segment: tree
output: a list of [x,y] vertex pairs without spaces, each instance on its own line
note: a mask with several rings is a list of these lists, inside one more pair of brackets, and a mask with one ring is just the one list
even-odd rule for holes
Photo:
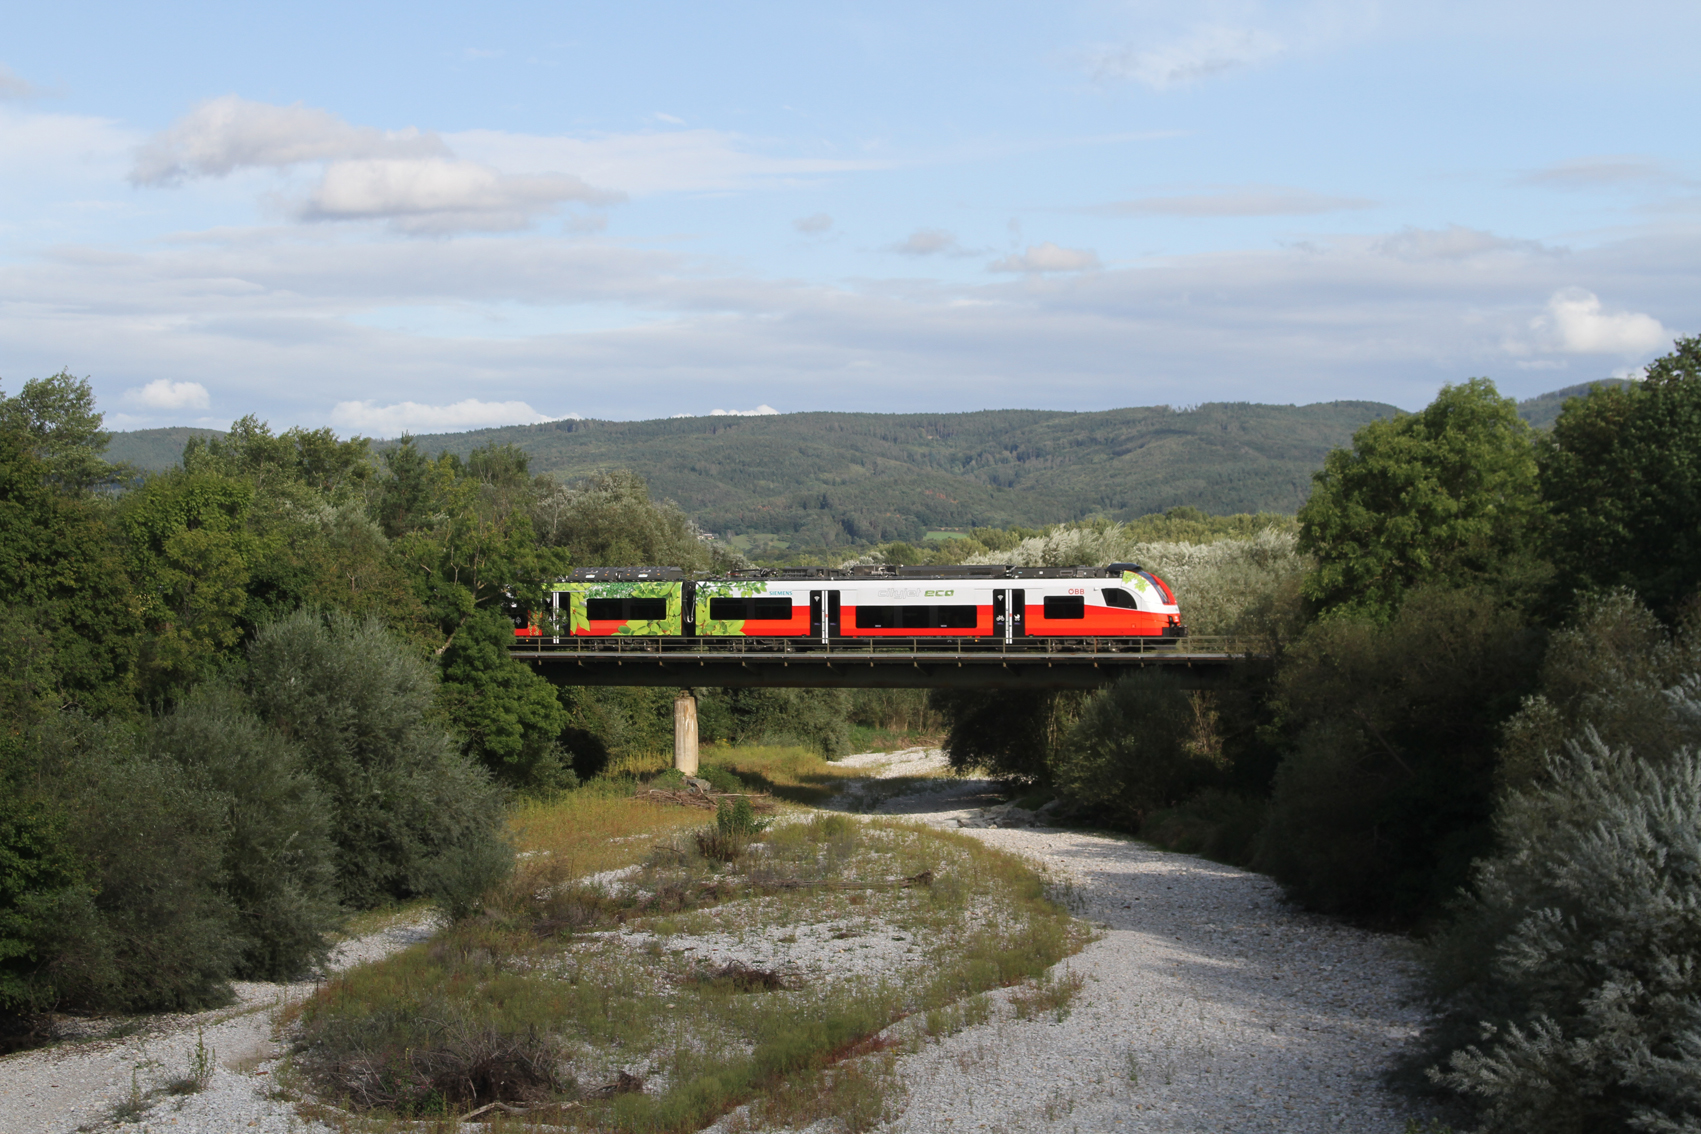
[[106,711],[125,703],[132,694],[139,624],[126,570],[93,503],[57,490],[51,483],[51,466],[35,454],[27,433],[0,429],[0,591],[9,607],[0,630],[0,648],[10,663],[0,675],[0,699],[22,712],[21,697],[46,707]]
[[438,685],[434,667],[373,619],[357,621],[339,613],[300,611],[262,629],[248,648],[248,695],[263,720],[301,745],[304,765],[332,804],[337,886],[344,904],[363,909],[386,899],[448,893],[477,893],[511,869],[512,855],[504,840],[501,795],[431,713]]
[[501,780],[518,787],[545,788],[571,784],[573,773],[564,766],[559,738],[569,720],[551,683],[508,655],[513,642],[513,626],[498,610],[477,611],[443,653],[439,703],[454,729],[464,738],[463,750]]
[[153,477],[122,501],[119,518],[126,537],[130,573],[136,581],[140,610],[150,632],[146,643],[147,687],[154,697],[174,697],[244,636],[241,617],[249,601],[250,565],[257,557],[257,544],[245,525],[255,490],[246,481],[203,470],[194,472],[176,471]]
[[1601,388],[1566,403],[1540,456],[1541,487],[1552,513],[1545,543],[1558,571],[1558,589],[1563,603],[1576,591],[1630,587],[1662,617],[1670,617],[1681,601],[1701,587],[1701,336],[1678,340],[1673,351],[1650,365],[1645,381],[1621,388]]
[[533,512],[534,525],[541,543],[566,549],[575,563],[600,566],[667,565],[700,570],[719,565],[711,550],[676,503],[652,501],[645,479],[631,470],[617,469],[596,475],[578,486],[553,486],[539,498]]
[[1288,651],[1277,673],[1274,690],[1279,723],[1289,750],[1276,772],[1269,821],[1261,836],[1256,867],[1273,875],[1293,897],[1314,909],[1409,925],[1433,911],[1464,882],[1471,858],[1488,850],[1500,726],[1533,682],[1541,643],[1520,612],[1485,589],[1433,584],[1412,590],[1390,622],[1351,611],[1315,622]]
[[[411,580],[430,621],[437,625],[439,654],[478,609],[500,605],[511,591],[541,608],[544,582],[566,573],[569,556],[559,549],[540,546],[532,526],[530,480],[521,485],[501,473],[514,470],[513,459],[507,454],[475,454],[467,463],[446,454],[431,464],[428,475],[430,520],[395,539],[392,550]],[[516,451],[520,477],[524,478],[524,456]]]
[[87,379],[78,379],[63,371],[48,378],[29,380],[15,397],[0,396],[0,430],[26,437],[32,453],[42,462],[45,477],[63,491],[74,494],[113,480],[120,471],[101,458],[111,437],[102,431],[103,415],[96,411],[94,396]]
[[1532,431],[1518,416],[1514,400],[1500,397],[1489,379],[1472,379],[1461,386],[1448,385],[1424,411],[1368,424],[1355,433],[1352,448],[1332,451],[1313,478],[1313,494],[1300,511],[1300,550],[1316,555],[1317,565],[1305,581],[1304,592],[1320,612],[1354,609],[1383,620],[1390,617],[1409,588],[1430,581],[1461,583],[1528,574],[1528,565],[1516,566],[1529,550],[1539,505],[1537,471]]

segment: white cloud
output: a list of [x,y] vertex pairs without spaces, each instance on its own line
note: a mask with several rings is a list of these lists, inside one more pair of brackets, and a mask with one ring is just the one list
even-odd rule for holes
[[1082,211],[1103,215],[1159,215],[1201,217],[1240,217],[1294,215],[1310,215],[1372,207],[1377,203],[1364,198],[1328,196],[1305,190],[1274,187],[1249,187],[1229,191],[1148,197],[1096,206]]
[[1040,244],[1028,247],[1024,253],[1003,258],[990,265],[989,270],[996,272],[1011,272],[1028,273],[1062,271],[1080,271],[1099,267],[1099,259],[1092,250],[1064,248],[1050,242]]
[[1410,226],[1377,242],[1375,249],[1385,255],[1406,260],[1461,260],[1491,253],[1538,254],[1551,252],[1541,242],[1497,236],[1492,233],[1454,224],[1444,229],[1432,230]]
[[128,404],[159,410],[205,409],[210,407],[209,391],[202,384],[195,382],[175,382],[160,378],[141,387],[126,390],[122,398]]
[[1621,185],[1668,181],[1674,179],[1672,173],[1656,161],[1636,155],[1609,155],[1583,158],[1554,164],[1524,175],[1517,180],[1523,184],[1565,189],[1590,189]]
[[35,97],[39,92],[37,88],[3,64],[0,64],[0,100],[25,100]]
[[1580,288],[1569,288],[1555,293],[1548,301],[1546,313],[1532,320],[1529,326],[1565,352],[1580,354],[1643,354],[1670,344],[1675,336],[1651,316],[1634,312],[1606,313],[1600,300],[1595,294]]
[[457,155],[517,174],[570,170],[594,185],[606,186],[635,196],[660,193],[718,191],[765,185],[787,186],[816,181],[824,175],[887,168],[894,164],[891,160],[775,156],[759,152],[756,141],[734,133],[702,128],[581,137],[529,135],[489,130],[471,130],[443,135]]
[[230,95],[202,102],[169,129],[154,136],[138,149],[130,178],[137,185],[170,185],[192,176],[225,176],[243,167],[286,167],[302,163],[358,159],[444,157],[450,151],[436,135],[411,129],[393,132],[354,126],[330,112],[298,104],[283,106],[254,102]]
[[718,408],[711,410],[709,416],[758,416],[777,415],[780,411],[766,404],[760,404],[756,408],[748,410],[727,410]]
[[905,241],[893,246],[893,251],[909,255],[923,256],[941,253],[953,253],[961,250],[955,235],[947,231],[939,229],[920,229],[911,234]]
[[833,219],[830,215],[823,213],[818,213],[807,217],[799,218],[793,221],[794,228],[800,232],[812,235],[823,233],[829,230],[833,224]]
[[570,176],[512,176],[473,162],[432,158],[341,161],[330,164],[298,215],[307,220],[384,219],[406,232],[439,232],[455,230],[507,231],[527,227],[539,214],[552,211],[565,201],[605,205],[617,198]]
[[1101,53],[1095,59],[1096,71],[1102,76],[1134,80],[1157,90],[1183,85],[1239,68],[1253,65],[1282,54],[1288,47],[1282,38],[1262,29],[1211,23],[1199,26],[1180,38],[1153,46],[1130,45]]
[[[539,413],[524,401],[485,402],[470,398],[453,404],[431,405],[409,401],[380,406],[374,400],[337,402],[330,415],[330,424],[343,429],[383,437],[428,430],[455,430],[515,424],[534,424],[560,419]],[[578,414],[568,414],[566,418],[579,419]]]
[[652,113],[651,117],[655,120],[672,125],[682,126],[686,124],[684,119],[678,117],[661,111],[657,111]]

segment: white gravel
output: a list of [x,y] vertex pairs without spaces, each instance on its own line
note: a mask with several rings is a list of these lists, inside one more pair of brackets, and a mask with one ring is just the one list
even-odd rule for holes
[[[279,1009],[313,993],[316,981],[290,983],[236,982],[236,1002],[230,1007],[199,1013],[73,1022],[61,1033],[102,1037],[126,1022],[139,1028],[134,1034],[115,1038],[77,1038],[54,1047],[19,1053],[0,1059],[0,1134],[61,1134],[106,1125],[115,1109],[136,1091],[145,1094],[186,1075],[199,1041],[212,1051],[215,1069],[207,1090],[190,1096],[156,1096],[140,1127],[192,1134],[221,1134],[239,1129],[264,1134],[307,1134],[328,1129],[299,1119],[290,1104],[270,1099],[270,1073],[283,1048],[273,1040],[273,1025]],[[434,914],[422,913],[370,934],[341,943],[331,956],[327,971],[334,972],[367,962],[429,937],[435,929]]]
[[[1045,828],[971,828],[966,833],[1032,859],[1065,885],[1076,913],[1103,927],[1101,938],[1063,965],[1086,980],[1067,1018],[1018,1020],[1007,1011],[900,1060],[897,1070],[908,1097],[891,1131],[1171,1131],[1394,1132],[1415,1112],[1408,1101],[1383,1089],[1378,1080],[1396,1049],[1416,1033],[1422,1015],[1405,1001],[1416,975],[1404,939],[1357,930],[1295,910],[1263,876],[1124,839]],[[984,821],[991,784],[950,780],[934,791],[885,801],[877,810],[953,827]]]

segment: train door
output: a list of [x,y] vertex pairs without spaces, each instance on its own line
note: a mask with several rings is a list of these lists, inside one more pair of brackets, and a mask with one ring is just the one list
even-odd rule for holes
[[1006,589],[999,588],[993,591],[993,612],[994,634],[1007,644],[1011,641],[1011,625],[1007,616],[1007,603],[1008,593]]
[[812,590],[810,594],[810,636],[823,644],[827,644],[831,638],[841,635],[841,592],[837,590],[826,591]]
[[1020,639],[1025,637],[1025,589],[1014,589],[1010,591],[1009,616],[1009,639]]

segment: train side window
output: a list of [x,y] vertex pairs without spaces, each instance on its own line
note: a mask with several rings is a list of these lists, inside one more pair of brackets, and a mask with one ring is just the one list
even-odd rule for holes
[[978,626],[979,615],[978,608],[972,605],[944,605],[933,608],[935,615],[932,625],[938,628],[963,629],[972,629]]
[[753,603],[754,610],[751,617],[764,620],[788,620],[792,618],[792,604],[790,598],[754,598]]
[[626,618],[623,599],[615,598],[590,598],[586,600],[587,618],[592,621],[619,620]]
[[1085,619],[1084,596],[1046,596],[1043,600],[1043,616],[1047,619]]
[[713,620],[742,620],[750,617],[748,600],[743,598],[729,597],[715,597],[710,599],[709,608],[709,617]]
[[1103,589],[1106,606],[1137,609],[1136,603],[1132,595],[1126,589],[1109,587]]
[[636,598],[628,599],[628,610],[625,618],[636,620],[660,620],[667,618],[667,602],[665,598],[654,597]]
[[857,606],[855,610],[855,626],[859,629],[871,629],[900,628],[903,608],[886,606]]
[[586,612],[588,620],[658,620],[667,618],[667,602],[666,598],[646,597],[627,598],[591,598],[586,600]]

